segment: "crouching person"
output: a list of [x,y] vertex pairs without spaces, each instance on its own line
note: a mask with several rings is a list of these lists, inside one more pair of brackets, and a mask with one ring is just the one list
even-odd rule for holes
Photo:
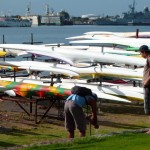
[[92,114],[90,119],[91,123],[96,129],[100,127],[99,126],[97,122],[97,95],[93,93],[92,95],[81,96],[77,94],[73,94],[68,97],[65,103],[64,109],[65,119],[65,127],[69,134],[69,138],[74,138],[74,132],[76,128],[79,130],[80,137],[84,137],[86,134],[86,119],[85,114],[83,110],[83,108],[85,105],[89,105],[91,106]]

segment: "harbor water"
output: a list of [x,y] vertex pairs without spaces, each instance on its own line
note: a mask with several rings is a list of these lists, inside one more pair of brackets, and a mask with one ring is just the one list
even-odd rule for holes
[[31,33],[33,36],[33,41],[36,42],[43,42],[43,44],[56,43],[63,43],[68,44],[68,40],[64,39],[73,36],[77,36],[81,35],[86,32],[93,31],[103,31],[122,32],[136,32],[136,31],[138,28],[140,33],[140,31],[144,31],[148,32],[150,28],[149,26],[105,26],[87,25],[74,25],[72,26],[44,26],[26,27],[1,27],[0,30],[0,43],[3,43],[3,36],[4,34],[5,43],[10,44],[20,44],[24,42],[31,42]]

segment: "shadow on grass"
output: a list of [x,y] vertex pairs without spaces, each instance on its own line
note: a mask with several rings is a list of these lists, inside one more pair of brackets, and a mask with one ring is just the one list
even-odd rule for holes
[[10,128],[0,127],[0,134],[3,134],[15,136],[23,136],[28,134],[31,135],[39,135],[39,134],[32,132],[23,130],[15,129]]
[[11,143],[5,142],[0,141],[0,150],[2,146],[3,147],[12,147],[17,145]]
[[144,106],[139,104],[122,104],[112,103],[108,103],[106,104],[102,104],[101,109],[102,112],[106,112],[116,114],[126,114],[141,115],[145,115],[144,112]]
[[145,126],[136,125],[132,124],[118,123],[117,121],[117,123],[109,121],[100,121],[100,125],[105,126],[113,127],[117,128],[130,129],[134,129],[145,128]]
[[52,134],[47,135],[50,137],[56,137],[60,138],[62,136],[59,136]]

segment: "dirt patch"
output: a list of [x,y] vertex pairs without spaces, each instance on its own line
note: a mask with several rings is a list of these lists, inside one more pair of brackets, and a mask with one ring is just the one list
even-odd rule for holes
[[[103,102],[100,109],[98,117],[100,128],[100,132],[106,132],[112,129],[113,130],[120,130],[133,129],[144,128],[149,126],[149,122],[148,117],[144,114],[143,105],[144,104],[135,104],[117,103]],[[1,123],[0,121],[0,126],[3,126],[7,128],[11,128],[14,126],[18,126],[23,128],[27,125],[35,126],[35,122],[34,109],[33,110],[33,115],[29,116],[19,107],[16,103],[7,101],[1,101],[0,104],[0,117]],[[43,122],[50,122],[51,119],[56,120],[54,119],[59,120],[59,124],[62,126],[64,125],[63,116],[63,110],[59,111],[58,112],[58,108],[54,107],[48,112],[46,119],[45,117],[42,121]],[[46,109],[38,109],[38,119],[43,115],[41,114],[45,113]],[[30,104],[23,104],[24,107],[29,111],[30,106],[28,105]],[[57,120],[55,123],[57,124]]]
[[99,118],[101,127],[101,131],[104,132],[110,131],[108,132],[127,130],[134,130],[142,128],[146,128],[150,126],[150,123],[147,116],[144,113],[143,104],[139,104],[137,103],[133,104],[117,103],[103,103],[101,107],[101,110],[102,112]]

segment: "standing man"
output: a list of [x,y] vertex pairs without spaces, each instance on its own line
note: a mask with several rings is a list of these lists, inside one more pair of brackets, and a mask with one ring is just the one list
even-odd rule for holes
[[[142,57],[146,59],[146,63],[144,67],[143,76],[143,80],[144,96],[144,107],[145,115],[146,113],[149,117],[149,122],[150,120],[150,50],[147,45],[142,45],[139,49]],[[145,133],[150,134],[150,129]]]
[[86,134],[86,119],[85,115],[83,111],[83,107],[86,105],[90,105],[92,110],[92,116],[90,120],[92,125],[95,127],[93,128],[99,128],[97,121],[97,106],[96,108],[97,100],[97,95],[93,93],[93,96],[89,95],[88,95],[84,97],[80,96],[76,94],[73,94],[68,97],[65,103],[64,109],[65,119],[65,127],[69,134],[68,138],[74,138],[74,132],[76,128],[80,131],[79,132],[80,137],[84,137]]

